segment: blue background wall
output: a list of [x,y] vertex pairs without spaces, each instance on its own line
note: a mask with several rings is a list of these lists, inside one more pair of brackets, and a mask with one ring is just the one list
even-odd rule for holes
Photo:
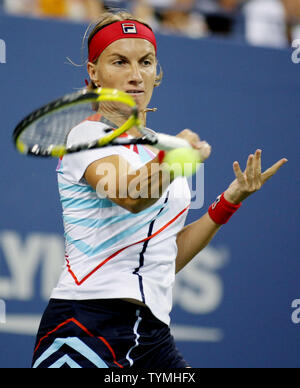
[[[178,278],[174,294],[173,329],[180,349],[193,367],[299,367],[300,325],[292,322],[292,314],[300,316],[291,306],[293,301],[300,298],[300,266],[298,246],[299,188],[299,143],[300,66],[291,61],[292,52],[248,47],[214,40],[191,40],[159,35],[159,58],[165,73],[164,82],[155,92],[152,106],[159,106],[159,111],[149,117],[149,127],[174,134],[185,128],[191,128],[212,145],[213,153],[205,165],[205,199],[203,209],[190,211],[188,222],[201,216],[219,193],[225,190],[233,178],[232,163],[238,159],[244,167],[248,155],[258,148],[263,149],[263,168],[267,168],[281,157],[287,157],[290,161],[261,191],[247,201],[239,212],[214,240]],[[1,114],[0,137],[0,207],[0,299],[5,300],[7,313],[6,324],[0,323],[0,367],[29,367],[37,324],[63,264],[63,232],[56,184],[55,161],[37,160],[18,155],[12,146],[11,135],[14,127],[27,113],[50,100],[84,85],[85,67],[77,68],[66,63],[67,56],[81,63],[81,42],[86,26],[68,23],[5,17],[0,15],[0,38],[6,42],[7,64],[0,64],[0,108]]]

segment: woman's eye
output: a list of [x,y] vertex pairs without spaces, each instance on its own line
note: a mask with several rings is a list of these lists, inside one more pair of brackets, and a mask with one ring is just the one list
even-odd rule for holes
[[124,60],[117,60],[119,61],[115,61],[114,64],[118,66],[120,66],[126,63],[125,62]]

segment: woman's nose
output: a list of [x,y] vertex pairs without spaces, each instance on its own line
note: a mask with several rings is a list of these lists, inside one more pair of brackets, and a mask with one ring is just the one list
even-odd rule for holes
[[129,82],[139,83],[143,82],[143,80],[139,66],[137,64],[133,64],[131,67],[130,79]]

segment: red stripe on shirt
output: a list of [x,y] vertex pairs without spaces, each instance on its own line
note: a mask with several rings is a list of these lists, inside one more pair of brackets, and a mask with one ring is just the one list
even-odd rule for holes
[[96,272],[105,264],[111,260],[119,254],[125,250],[135,245],[142,243],[155,237],[162,232],[169,226],[173,223],[182,215],[189,209],[190,205],[189,205],[184,209],[171,220],[156,232],[150,236],[144,239],[137,242],[131,244],[119,250],[104,260],[82,279],[78,281],[78,279],[72,270],[70,264],[69,260],[66,258],[68,271],[71,275],[78,286],[82,285],[86,280]]

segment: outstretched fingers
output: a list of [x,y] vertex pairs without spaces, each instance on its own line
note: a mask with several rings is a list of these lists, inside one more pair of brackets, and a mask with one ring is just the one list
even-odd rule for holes
[[245,172],[246,177],[247,181],[248,189],[251,190],[254,185],[254,155],[252,154],[250,155],[249,155]]
[[255,190],[259,190],[261,188],[262,184],[261,164],[261,159],[262,151],[259,149],[255,151],[254,158],[254,176],[253,183]]
[[249,196],[261,188],[267,180],[277,173],[277,172],[287,161],[286,157],[280,160],[268,169],[262,174],[261,167],[261,158],[262,152],[259,148],[254,154],[249,155],[246,168],[244,171],[242,171],[238,162],[237,161],[233,163],[233,168],[236,178],[227,189],[224,194],[225,198],[230,202],[237,204],[243,201]]
[[244,175],[242,171],[238,162],[236,160],[233,164],[233,168],[237,181],[239,185],[244,186],[246,182]]
[[262,184],[263,184],[273,176],[277,173],[277,172],[288,160],[285,158],[284,158],[280,160],[273,165],[262,174]]

